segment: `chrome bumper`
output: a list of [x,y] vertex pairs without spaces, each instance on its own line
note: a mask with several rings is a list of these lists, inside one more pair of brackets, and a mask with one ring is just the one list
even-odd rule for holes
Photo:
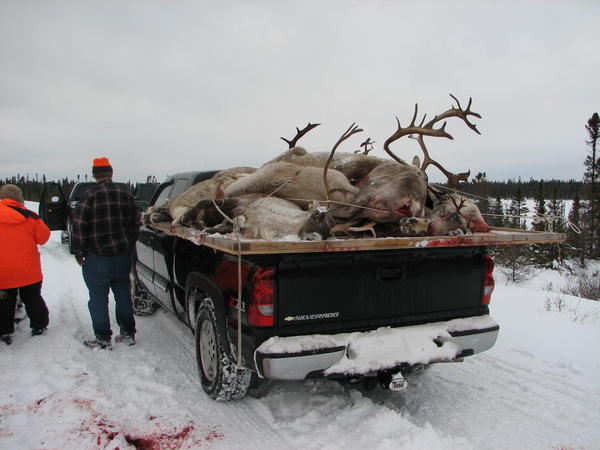
[[346,333],[331,335],[315,335],[284,337],[272,337],[258,347],[254,355],[256,367],[260,377],[283,380],[301,380],[313,376],[334,377],[364,375],[404,365],[424,365],[440,362],[451,361],[485,351],[494,346],[500,326],[488,315],[420,325],[394,328],[386,327],[366,332]]

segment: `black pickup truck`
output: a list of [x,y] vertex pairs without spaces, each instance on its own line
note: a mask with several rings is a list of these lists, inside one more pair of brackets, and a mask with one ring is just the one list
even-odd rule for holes
[[[367,239],[360,243],[353,239],[312,242],[241,242],[226,236],[206,236],[187,229],[178,231],[166,224],[141,227],[132,277],[134,308],[138,314],[150,314],[157,303],[174,314],[195,333],[197,362],[203,390],[215,400],[229,400],[243,397],[250,387],[267,379],[290,380],[324,377],[400,390],[407,386],[403,374],[439,362],[455,361],[492,348],[500,328],[489,315],[489,303],[494,286],[492,261],[486,249],[487,240],[464,237],[434,238]],[[150,205],[161,206],[199,181],[212,177],[217,171],[181,173],[170,177],[157,188]],[[241,300],[237,295],[241,284]]]

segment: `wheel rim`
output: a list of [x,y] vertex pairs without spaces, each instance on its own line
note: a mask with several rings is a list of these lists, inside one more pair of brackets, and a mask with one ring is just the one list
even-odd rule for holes
[[205,320],[202,324],[200,332],[200,340],[199,345],[203,371],[206,378],[211,382],[213,381],[216,375],[217,366],[216,345],[216,337],[211,323]]

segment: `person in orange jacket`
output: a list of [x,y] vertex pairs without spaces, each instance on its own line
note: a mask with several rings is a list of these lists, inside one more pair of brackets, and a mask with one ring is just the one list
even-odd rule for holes
[[21,189],[11,183],[0,187],[0,250],[0,308],[0,340],[8,345],[12,344],[12,334],[14,330],[14,322],[17,294],[20,297],[30,321],[31,332],[33,336],[44,334],[49,322],[49,312],[41,293],[42,280],[43,278],[39,251],[37,246],[45,244],[50,236],[50,230],[39,216],[25,207]]

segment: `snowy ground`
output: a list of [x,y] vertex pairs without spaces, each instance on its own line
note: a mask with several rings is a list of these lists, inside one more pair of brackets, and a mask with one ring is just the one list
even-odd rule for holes
[[261,400],[249,397],[239,402],[217,403],[204,396],[198,383],[192,333],[161,309],[151,317],[138,318],[138,345],[131,347],[115,344],[112,351],[89,350],[80,341],[92,334],[87,306],[87,294],[78,265],[59,240],[59,233],[54,231],[50,242],[41,248],[45,276],[43,293],[51,312],[51,324],[45,337],[30,337],[27,321],[20,322],[11,346],[0,345],[0,449],[86,449],[107,448],[322,449],[600,449],[600,303],[567,297],[568,307],[559,312],[546,306],[553,294],[542,290],[550,280],[556,286],[562,282],[557,272],[542,272],[522,287],[507,286],[500,280],[492,299],[491,312],[501,328],[497,346],[460,364],[439,364],[417,377],[410,378],[408,390],[396,394],[378,389],[367,392],[327,381],[278,383]]

